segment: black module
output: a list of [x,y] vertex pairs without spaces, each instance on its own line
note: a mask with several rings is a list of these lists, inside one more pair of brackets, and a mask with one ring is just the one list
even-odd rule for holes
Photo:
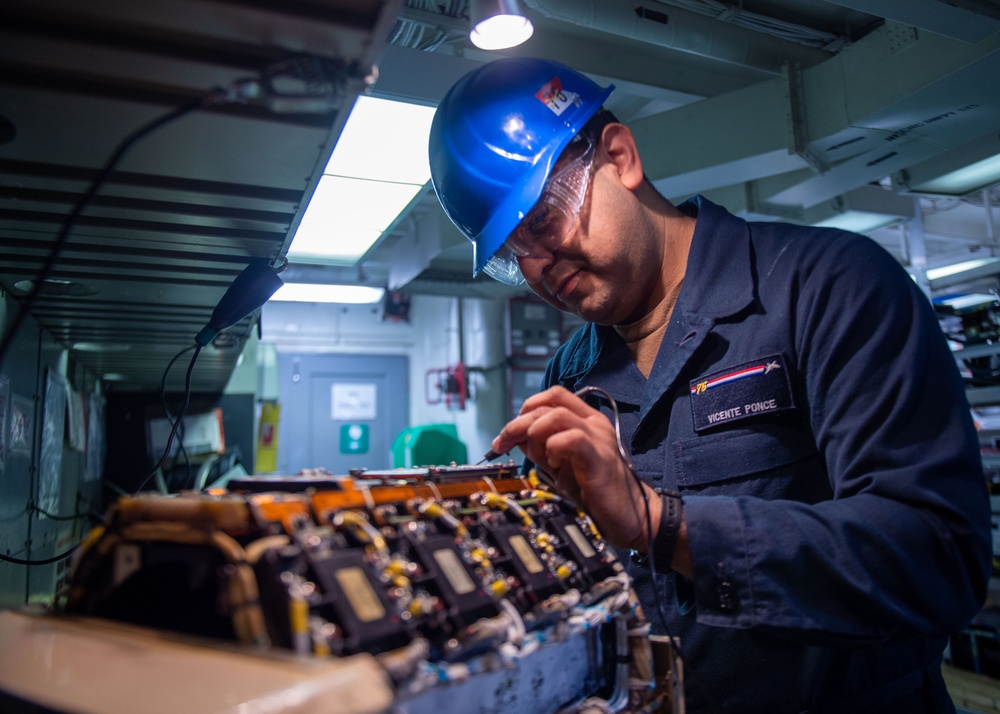
[[323,550],[306,550],[306,556],[311,570],[323,593],[322,602],[318,608],[319,613],[342,628],[344,635],[344,653],[349,654],[364,651],[375,654],[396,649],[409,643],[413,638],[385,591],[385,586],[376,579],[360,550]]
[[483,584],[463,557],[452,536],[448,535],[433,535],[425,538],[409,537],[410,543],[418,560],[433,581],[440,596],[448,608],[449,619],[458,627],[465,627],[484,617],[492,617],[500,614],[499,606],[485,590]]
[[507,524],[496,526],[484,524],[490,539],[503,556],[502,561],[494,561],[494,565],[508,567],[525,587],[518,590],[517,595],[524,595],[524,604],[527,608],[554,594],[565,592],[566,586],[545,563],[540,554],[532,545],[522,529],[515,525]]
[[597,545],[575,519],[563,515],[548,520],[545,526],[557,535],[562,543],[561,549],[579,566],[580,571],[590,585],[618,574],[622,569],[620,563],[599,551]]

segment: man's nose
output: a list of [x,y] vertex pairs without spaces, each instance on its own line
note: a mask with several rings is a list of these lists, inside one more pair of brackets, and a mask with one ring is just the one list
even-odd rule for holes
[[520,257],[518,259],[518,265],[525,280],[529,285],[536,284],[542,280],[549,269],[554,262],[554,254],[547,251],[535,251],[535,255]]

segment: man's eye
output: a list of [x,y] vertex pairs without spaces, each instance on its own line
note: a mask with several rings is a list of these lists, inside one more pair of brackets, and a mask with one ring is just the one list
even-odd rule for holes
[[553,212],[549,206],[541,205],[527,215],[524,220],[524,228],[533,235],[544,235],[549,227],[552,217]]

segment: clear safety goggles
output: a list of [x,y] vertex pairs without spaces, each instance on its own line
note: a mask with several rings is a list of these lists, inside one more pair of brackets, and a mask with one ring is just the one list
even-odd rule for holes
[[588,190],[595,152],[594,143],[582,133],[576,135],[560,156],[545,185],[538,201],[482,269],[499,282],[514,286],[522,284],[525,280],[518,264],[519,258],[540,258],[548,256],[561,245],[576,225]]

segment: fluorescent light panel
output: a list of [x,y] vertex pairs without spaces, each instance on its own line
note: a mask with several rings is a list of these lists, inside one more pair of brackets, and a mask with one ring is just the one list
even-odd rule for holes
[[957,195],[966,195],[975,191],[1000,183],[1000,154],[998,154],[926,182],[913,186],[914,191],[934,194]]
[[384,289],[367,286],[347,285],[294,283],[284,283],[269,300],[276,301],[357,304],[379,303],[384,294]]
[[1000,183],[1000,136],[995,131],[948,150],[941,154],[925,160],[892,175],[892,182],[895,190],[918,194],[963,196]]
[[427,150],[430,127],[435,109],[431,107],[366,96],[357,99],[290,246],[288,256],[293,262],[304,262],[349,265],[355,265],[414,198],[430,178]]
[[928,269],[927,276],[929,280],[935,280],[954,275],[992,264],[997,263],[1000,259],[996,258],[982,258],[963,262],[941,267]]
[[820,227],[830,227],[860,233],[867,233],[900,221],[902,217],[895,215],[849,210],[814,224]]

